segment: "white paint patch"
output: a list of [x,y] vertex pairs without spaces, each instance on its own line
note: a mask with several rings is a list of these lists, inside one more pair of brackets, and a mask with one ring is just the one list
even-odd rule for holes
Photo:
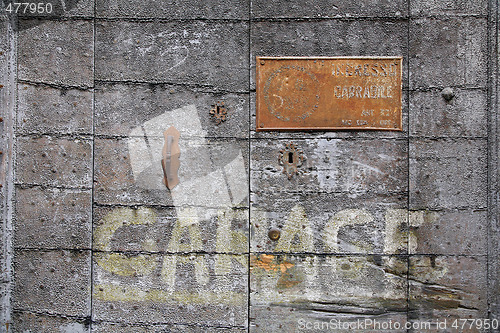
[[137,186],[144,189],[168,191],[163,182],[163,171],[161,166],[162,152],[164,144],[163,132],[172,125],[181,133],[179,143],[181,152],[180,159],[180,167],[178,172],[180,183],[170,192],[178,214],[180,209],[187,207],[195,207],[198,217],[203,216],[207,219],[207,211],[215,215],[218,210],[232,207],[239,204],[248,197],[248,179],[241,149],[234,143],[226,143],[227,149],[238,152],[234,160],[228,160],[226,165],[210,172],[211,162],[213,152],[206,138],[206,131],[202,128],[200,119],[195,105],[188,105],[181,108],[166,112],[133,129],[130,133],[128,143],[132,171]]

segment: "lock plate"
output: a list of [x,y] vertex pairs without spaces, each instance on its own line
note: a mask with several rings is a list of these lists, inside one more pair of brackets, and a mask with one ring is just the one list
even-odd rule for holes
[[402,57],[257,57],[257,123],[257,131],[282,130],[383,130],[402,131]]

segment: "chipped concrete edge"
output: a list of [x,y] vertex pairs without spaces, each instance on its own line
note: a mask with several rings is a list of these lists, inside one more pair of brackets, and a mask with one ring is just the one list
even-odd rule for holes
[[3,87],[0,91],[1,100],[0,103],[3,107],[1,114],[3,121],[3,131],[0,145],[3,152],[2,157],[4,161],[0,165],[0,181],[2,194],[0,197],[3,199],[1,215],[1,231],[2,257],[0,279],[1,284],[0,303],[0,332],[10,332],[11,314],[11,293],[13,281],[13,268],[12,263],[13,251],[12,244],[14,209],[14,170],[15,150],[14,148],[15,136],[17,89],[16,90],[17,68],[17,35],[13,28],[12,22],[4,16],[0,18],[1,26],[1,30],[6,31],[1,38],[5,38],[4,43],[6,47],[4,60],[1,64],[0,72]]

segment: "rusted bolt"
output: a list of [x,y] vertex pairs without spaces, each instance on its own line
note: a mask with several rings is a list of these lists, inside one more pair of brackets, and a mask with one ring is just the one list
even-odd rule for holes
[[0,122],[3,122],[3,117],[0,117]]
[[262,65],[266,64],[265,63],[265,60],[261,60],[260,63]]
[[260,123],[259,127],[260,126],[262,129],[264,127],[264,123]]
[[271,240],[276,241],[280,238],[280,230],[276,228],[271,228],[268,233],[268,236]]
[[444,88],[441,93],[442,97],[447,101],[449,101],[454,98],[455,95],[453,91],[450,87],[446,87],[448,88]]

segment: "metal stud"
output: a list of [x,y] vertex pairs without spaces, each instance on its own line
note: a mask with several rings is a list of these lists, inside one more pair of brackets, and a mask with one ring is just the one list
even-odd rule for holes
[[271,240],[276,241],[280,238],[280,233],[281,233],[279,229],[275,228],[271,228],[268,233],[268,236]]
[[444,88],[441,93],[442,97],[447,101],[449,101],[454,98],[455,95],[452,89],[453,88],[448,87],[446,88]]

